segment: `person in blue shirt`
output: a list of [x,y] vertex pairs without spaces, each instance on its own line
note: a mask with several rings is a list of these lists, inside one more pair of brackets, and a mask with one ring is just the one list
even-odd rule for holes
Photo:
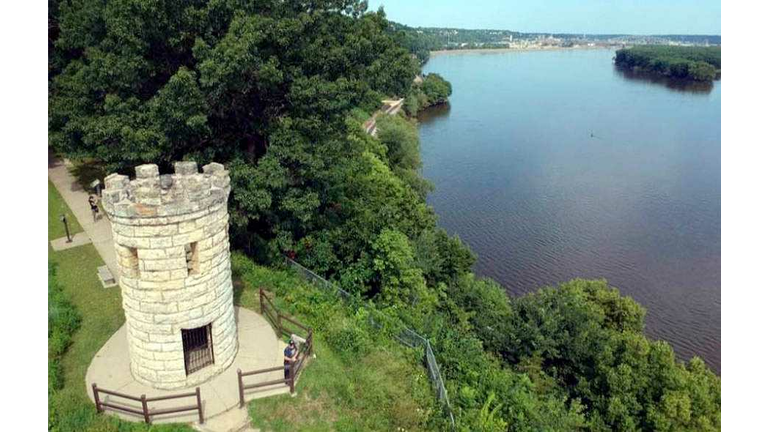
[[284,376],[287,381],[290,375],[290,368],[293,363],[297,360],[298,354],[298,350],[294,340],[291,340],[287,346],[284,351]]

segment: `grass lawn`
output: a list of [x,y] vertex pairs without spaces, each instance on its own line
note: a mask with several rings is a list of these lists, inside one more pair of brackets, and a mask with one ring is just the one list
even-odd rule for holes
[[63,213],[66,215],[69,225],[71,235],[83,231],[77,220],[52,183],[48,180],[48,236],[49,240],[60,238],[66,235],[64,227],[60,217]]
[[284,395],[251,401],[248,406],[252,425],[266,432],[313,431],[411,431],[427,429],[428,409],[421,406],[413,394],[420,394],[425,398],[433,397],[427,377],[417,366],[399,355],[384,349],[372,351],[358,360],[338,355],[318,336],[315,346],[316,357],[301,374],[296,389],[296,396]]
[[[103,265],[103,261],[92,244],[57,252],[48,247],[49,260],[57,265],[57,278],[70,300],[82,316],[80,328],[74,334],[72,343],[62,358],[62,365],[64,376],[64,387],[55,393],[51,404],[59,420],[55,430],[63,432],[102,431],[193,431],[190,427],[183,425],[168,425],[148,426],[142,423],[124,422],[110,415],[96,414],[94,404],[88,399],[85,375],[88,367],[95,354],[125,321],[121,303],[121,297],[119,288],[104,289],[97,278],[97,267]],[[60,234],[50,230],[51,227],[59,227],[58,210],[70,211],[49,181],[49,239],[64,236],[63,227]],[[79,227],[72,216],[73,226]]]

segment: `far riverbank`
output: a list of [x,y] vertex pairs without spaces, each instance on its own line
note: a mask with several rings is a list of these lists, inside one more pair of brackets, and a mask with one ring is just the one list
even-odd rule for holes
[[445,50],[440,50],[430,51],[430,56],[473,53],[492,53],[515,52],[546,51],[584,50],[595,50],[610,49],[614,50],[621,47],[617,45],[615,46],[589,46],[567,47],[541,47],[537,48],[533,47],[527,48],[494,48],[484,49],[480,48]]

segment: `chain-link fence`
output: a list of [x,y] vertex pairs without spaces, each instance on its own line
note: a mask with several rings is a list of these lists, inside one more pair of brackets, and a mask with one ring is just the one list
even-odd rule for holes
[[[393,319],[365,304],[361,304],[368,310],[371,323],[378,327],[389,326],[396,329],[393,334],[399,342],[412,348],[417,348],[421,347],[424,351],[424,358],[429,377],[435,389],[438,398],[448,418],[452,430],[455,430],[455,420],[441,373],[429,340],[411,329],[406,327],[400,322],[393,322]],[[290,267],[297,271],[302,277],[325,290],[335,293],[347,301],[353,302],[358,298],[325,279],[291,259],[286,257],[286,261]]]

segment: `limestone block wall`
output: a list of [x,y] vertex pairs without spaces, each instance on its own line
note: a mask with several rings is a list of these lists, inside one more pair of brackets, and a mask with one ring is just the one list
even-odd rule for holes
[[[126,321],[132,373],[137,380],[160,389],[172,389],[194,386],[223,371],[234,361],[238,347],[229,252],[227,203],[230,187],[229,174],[221,164],[212,163],[203,167],[203,173],[199,173],[196,162],[176,162],[174,174],[160,175],[156,164],[136,166],[136,179],[130,180],[126,175],[112,174],[105,179],[103,205],[111,223],[115,248],[120,269],[119,283],[121,288]],[[188,374],[185,368],[182,331],[209,325],[211,329],[214,364]]]

